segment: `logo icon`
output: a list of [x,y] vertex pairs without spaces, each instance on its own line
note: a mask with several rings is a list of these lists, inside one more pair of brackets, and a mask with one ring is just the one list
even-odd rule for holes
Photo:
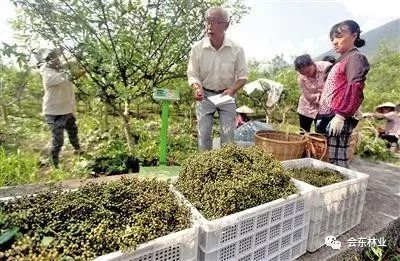
[[340,250],[341,246],[341,242],[336,240],[336,238],[335,237],[330,235],[325,238],[325,245],[330,247],[335,250]]

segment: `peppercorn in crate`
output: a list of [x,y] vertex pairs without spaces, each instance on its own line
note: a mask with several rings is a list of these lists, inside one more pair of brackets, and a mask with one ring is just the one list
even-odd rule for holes
[[283,198],[264,204],[243,211],[210,221],[204,218],[200,212],[192,210],[200,221],[199,248],[199,260],[204,261],[227,261],[233,260],[237,261],[254,260],[293,260],[300,256],[306,252],[307,238],[310,213],[311,189],[307,186],[294,182],[300,193]]
[[[28,220],[41,221],[38,227],[42,224],[49,224],[49,222],[54,221],[61,225],[69,222],[66,218],[72,212],[79,216],[73,216],[76,226],[71,225],[68,227],[73,227],[75,235],[81,239],[72,239],[77,242],[76,245],[83,249],[87,248],[86,242],[91,234],[82,234],[87,231],[79,230],[79,218],[85,218],[81,215],[88,215],[97,210],[91,199],[97,199],[96,195],[100,196],[105,195],[106,198],[113,199],[119,199],[119,201],[111,201],[123,205],[115,205],[99,206],[109,210],[108,215],[116,219],[118,215],[113,215],[112,210],[117,209],[121,211],[121,206],[126,207],[125,212],[129,209],[136,207],[122,197],[127,195],[132,196],[129,191],[130,186],[147,186],[148,190],[141,194],[150,205],[156,197],[162,204],[168,204],[166,209],[176,210],[173,222],[177,221],[189,212],[188,220],[182,218],[182,222],[188,222],[186,227],[181,230],[172,230],[158,227],[161,232],[164,229],[163,236],[157,237],[157,233],[153,232],[153,239],[135,246],[135,250],[124,253],[120,251],[113,252],[109,250],[109,254],[99,256],[94,260],[119,260],[142,261],[154,260],[161,261],[196,261],[198,253],[198,237],[199,227],[190,209],[177,208],[178,205],[182,206],[186,205],[170,188],[168,184],[161,181],[131,178],[127,179],[124,178],[120,180],[107,183],[87,184],[78,189],[63,191],[59,190],[53,191],[46,191],[22,197],[20,196],[0,198],[0,207],[4,214],[4,218],[8,218],[7,214],[12,218],[16,211],[21,218],[23,224],[28,225],[24,220],[25,216],[32,217]],[[98,239],[105,244],[111,243],[123,240],[125,234],[121,233],[113,235],[102,234],[105,238]],[[63,236],[64,230],[50,231],[49,237],[45,234],[39,236],[38,240],[43,242],[44,238],[50,239],[49,244],[58,240],[57,236]],[[5,253],[11,257],[24,257],[29,261],[33,256],[25,257],[25,255],[38,252],[37,248],[29,252],[4,252],[0,253],[0,259],[8,256],[1,255]],[[57,259],[62,257],[63,252],[49,252],[49,248],[42,251],[45,255],[44,260]],[[161,214],[169,215],[173,212],[164,211],[159,212],[160,216],[156,216],[157,221],[169,222],[167,218]],[[43,211],[52,208],[56,214],[52,219]],[[123,221],[122,223],[115,224],[117,228],[130,229]],[[84,211],[77,211],[84,205],[86,201],[91,203],[88,208],[84,208]],[[94,258],[81,255],[73,257],[84,260]],[[89,222],[98,226],[103,220],[94,219],[95,215],[90,218],[99,222]],[[143,218],[144,226],[151,227],[150,221]],[[154,195],[154,189],[158,189],[159,194]],[[73,208],[64,208],[66,205],[75,207]],[[108,251],[99,251],[93,253],[103,253]],[[40,206],[35,206],[40,202],[44,203]],[[156,211],[161,208],[154,208],[152,212]],[[62,216],[63,220],[57,221]],[[11,251],[10,247],[5,251]],[[57,206],[61,209],[55,210]],[[123,190],[123,194],[118,193]],[[89,195],[84,193],[89,191]],[[90,194],[90,192],[96,193],[98,194]],[[6,204],[10,204],[8,209]],[[107,222],[112,222],[112,220],[107,220]],[[39,245],[35,243],[34,247]],[[128,243],[126,248],[129,249]],[[17,208],[21,205],[21,209]],[[24,232],[24,236],[28,232]],[[65,203],[61,205],[58,203]],[[129,239],[127,236],[125,240]]]
[[325,237],[329,235],[338,236],[346,232],[360,223],[363,209],[368,181],[369,176],[365,174],[310,158],[305,159],[300,159],[284,161],[281,164],[286,168],[293,168],[310,167],[320,169],[325,168],[338,171],[347,179],[337,183],[322,187],[316,187],[304,182],[300,181],[299,182],[307,185],[314,189],[314,194],[312,202],[310,225],[310,230],[308,236],[307,250],[313,252],[325,244]]

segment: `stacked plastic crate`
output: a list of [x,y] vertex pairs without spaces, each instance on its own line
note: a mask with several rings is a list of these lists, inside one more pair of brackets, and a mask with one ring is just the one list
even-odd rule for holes
[[325,168],[336,170],[346,177],[346,180],[330,185],[322,187],[316,187],[306,183],[299,181],[303,185],[313,189],[312,204],[310,222],[310,229],[308,238],[307,250],[313,252],[325,244],[325,237],[330,236],[338,236],[344,233],[360,223],[365,200],[366,190],[369,176],[365,174],[355,171],[337,166],[314,159],[309,158],[305,159],[292,160],[281,162],[285,168],[298,168],[302,167]]
[[[193,222],[193,226],[187,229],[169,234],[139,245],[134,251],[125,253],[118,251],[94,258],[97,261],[198,261],[198,242],[199,226],[193,215],[192,218]],[[0,201],[6,202],[15,198],[20,198],[20,196],[8,197],[0,198]],[[75,191],[75,189],[70,190],[71,191]]]
[[249,209],[214,220],[206,220],[196,209],[195,211],[198,219],[201,223],[199,237],[199,260],[204,261],[227,261],[233,260],[237,261],[258,260],[292,260],[300,256],[306,252],[307,238],[309,227],[311,189],[306,186],[295,184],[301,190],[300,194],[292,195],[285,199],[280,199]]

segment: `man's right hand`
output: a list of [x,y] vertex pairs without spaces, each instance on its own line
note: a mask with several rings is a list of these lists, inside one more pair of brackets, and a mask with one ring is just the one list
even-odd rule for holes
[[197,84],[195,84],[193,85],[194,91],[193,95],[196,100],[198,101],[202,101],[204,97],[204,92],[203,88],[199,85]]

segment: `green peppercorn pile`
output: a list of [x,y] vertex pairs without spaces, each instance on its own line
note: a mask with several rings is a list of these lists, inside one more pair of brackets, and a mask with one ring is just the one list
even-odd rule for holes
[[292,172],[293,178],[303,181],[317,187],[321,187],[329,185],[340,182],[346,179],[341,173],[335,170],[329,169],[328,168],[320,169],[308,167],[301,167],[303,168],[299,168],[291,169],[290,172]]
[[286,197],[297,192],[296,187],[290,182],[290,174],[284,170],[280,162],[256,147],[242,148],[232,144],[224,146],[220,149],[200,153],[191,158],[186,160],[183,165],[178,179],[175,185],[178,190],[208,219],[215,219],[272,201],[284,197]]
[[124,251],[132,251],[140,244],[171,233],[182,230],[191,226],[191,217],[189,209],[181,204],[170,190],[166,182],[144,179],[133,177],[107,183],[96,184],[90,183],[73,192],[43,192],[34,197],[33,196],[20,198],[6,203],[0,203],[0,228],[3,233],[6,229],[18,228],[20,232],[9,246],[0,248],[0,260],[57,260],[74,258],[71,260],[86,260],[119,250]]

